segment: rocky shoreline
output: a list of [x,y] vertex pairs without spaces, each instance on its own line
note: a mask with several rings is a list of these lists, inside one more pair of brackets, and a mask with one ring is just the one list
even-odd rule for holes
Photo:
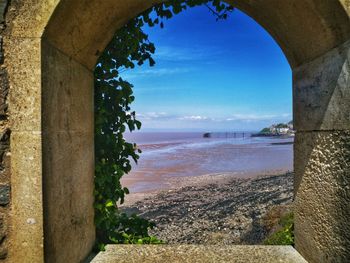
[[128,213],[136,213],[155,222],[157,226],[151,233],[169,244],[260,244],[276,227],[281,214],[291,210],[291,206],[293,199],[293,173],[287,173],[280,175],[270,175],[244,179],[232,177],[228,174],[201,176],[187,180],[183,179],[178,189],[165,190],[155,194],[146,195],[145,199],[128,204],[121,208]]

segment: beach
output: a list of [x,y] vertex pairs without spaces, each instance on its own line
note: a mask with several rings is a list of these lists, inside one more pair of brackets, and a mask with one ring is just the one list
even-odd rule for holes
[[293,138],[217,138],[205,139],[196,133],[177,135],[173,139],[170,135],[154,136],[138,143],[143,152],[139,164],[134,167],[133,171],[122,180],[123,185],[128,187],[131,193],[126,197],[126,201],[121,207],[123,211],[129,214],[135,213],[156,223],[157,227],[150,233],[170,244],[186,243],[191,244],[260,244],[276,226],[281,215],[290,211],[293,198]]
[[174,188],[151,193],[143,193],[122,207],[123,211],[130,214],[135,213],[156,223],[156,228],[149,232],[169,244],[260,244],[275,228],[281,215],[290,211],[293,198],[293,173],[287,173],[280,175],[270,175],[248,178],[236,178],[229,174],[217,174],[194,177],[189,180],[182,179],[172,183],[179,186]]
[[250,137],[248,132],[244,133],[246,137],[226,138],[203,138],[203,133],[153,133],[137,134],[127,139],[132,142],[136,142],[142,151],[138,164],[133,164],[133,168],[131,172],[123,177],[121,181],[122,185],[128,187],[131,193],[144,193],[173,188],[173,183],[179,178],[184,177],[188,178],[209,174],[229,174],[234,177],[244,178],[248,178],[266,174],[282,174],[293,170],[293,138],[254,138]]

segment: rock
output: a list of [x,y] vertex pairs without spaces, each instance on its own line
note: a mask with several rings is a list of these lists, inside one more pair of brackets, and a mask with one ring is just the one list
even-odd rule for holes
[[0,185],[0,205],[3,206],[7,205],[10,201],[10,186],[8,185]]
[[278,176],[266,176],[253,179],[231,179],[224,182],[210,183],[210,185],[197,185],[181,188],[171,192],[163,192],[129,206],[123,209],[128,209],[139,210],[142,216],[151,220],[157,224],[157,228],[152,230],[151,234],[156,236],[170,244],[177,244],[181,243],[194,244],[259,244],[266,236],[268,232],[262,219],[268,210],[276,204],[287,204],[292,202],[293,196],[293,174],[290,173]]

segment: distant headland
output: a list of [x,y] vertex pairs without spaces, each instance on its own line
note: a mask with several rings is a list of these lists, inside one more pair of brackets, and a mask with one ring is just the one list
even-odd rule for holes
[[287,123],[282,123],[274,124],[269,127],[267,127],[263,128],[260,132],[256,133],[244,132],[207,132],[203,134],[204,139],[205,138],[235,138],[256,137],[284,137],[282,138],[290,137],[294,137],[295,133],[295,132],[293,128],[293,121],[291,121]]
[[258,133],[250,135],[253,137],[269,137],[274,136],[289,137],[293,137],[295,134],[295,132],[293,128],[293,121],[289,121],[291,122],[285,123],[274,124],[269,127],[265,127]]

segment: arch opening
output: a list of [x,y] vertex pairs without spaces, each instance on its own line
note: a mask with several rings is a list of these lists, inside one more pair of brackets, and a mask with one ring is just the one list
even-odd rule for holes
[[[155,66],[150,69],[147,65],[120,73],[123,78],[133,83],[136,100],[131,106],[143,124],[141,130],[126,135],[129,142],[136,142],[143,151],[137,165],[133,165],[131,173],[122,177],[122,185],[129,187],[130,191],[122,210],[130,214],[137,212],[156,222],[157,229],[151,233],[170,244],[252,244],[262,244],[269,233],[260,219],[266,216],[264,210],[287,213],[288,207],[293,195],[293,180],[289,172],[293,170],[293,151],[292,140],[287,134],[273,137],[250,137],[264,128],[283,122],[287,124],[292,118],[291,72],[288,63],[280,49],[266,32],[238,9],[225,21],[216,22],[205,7],[196,7],[167,21],[164,29],[145,28],[150,40],[156,44]],[[252,194],[250,184],[246,189],[237,182],[228,183],[231,179],[284,174],[275,180],[266,178],[259,182],[269,181],[270,189],[255,189],[256,193],[263,192],[260,203],[241,202],[239,192],[245,192],[244,198],[251,200],[248,196]],[[279,192],[272,189],[280,182]],[[243,205],[233,208],[235,202]],[[279,205],[272,209],[272,203]],[[265,98],[263,103],[257,98]],[[241,212],[248,207],[249,212]],[[254,77],[253,84],[248,80]],[[270,134],[277,135],[277,130]]]

